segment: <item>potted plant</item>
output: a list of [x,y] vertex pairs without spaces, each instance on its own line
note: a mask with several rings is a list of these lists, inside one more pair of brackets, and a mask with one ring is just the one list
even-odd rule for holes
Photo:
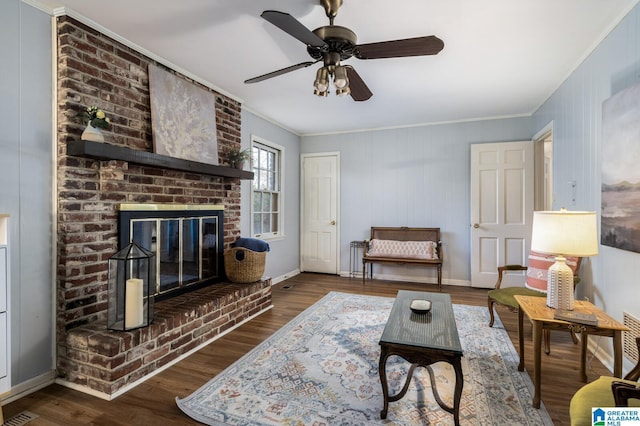
[[224,158],[227,164],[231,167],[237,168],[238,169],[242,169],[245,161],[251,158],[251,153],[250,149],[241,150],[239,149],[229,148],[224,153]]
[[106,115],[104,111],[96,106],[90,106],[80,112],[80,114],[84,119],[86,124],[91,126],[95,128],[101,128],[105,129],[109,127],[110,121]]
[[103,110],[95,106],[90,106],[80,112],[79,114],[83,119],[86,126],[81,136],[82,141],[83,140],[99,142],[104,142],[104,137],[100,129],[106,129],[110,126],[110,121]]

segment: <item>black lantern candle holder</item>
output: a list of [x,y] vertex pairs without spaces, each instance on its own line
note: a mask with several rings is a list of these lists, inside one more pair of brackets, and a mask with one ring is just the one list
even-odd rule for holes
[[155,254],[139,246],[133,241],[109,259],[108,286],[108,306],[107,325],[110,330],[126,331],[148,326],[153,321],[153,297],[156,280]]

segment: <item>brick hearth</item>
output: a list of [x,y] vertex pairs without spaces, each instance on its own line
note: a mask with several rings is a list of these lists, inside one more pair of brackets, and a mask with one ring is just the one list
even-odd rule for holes
[[221,284],[210,286],[163,301],[156,303],[153,323],[149,326],[128,332],[115,332],[106,329],[106,323],[101,321],[72,329],[66,334],[66,350],[59,354],[59,363],[66,376],[59,379],[60,383],[75,387],[84,387],[94,390],[98,395],[111,399],[129,388],[142,378],[164,367],[233,327],[271,307],[271,279],[249,284]]

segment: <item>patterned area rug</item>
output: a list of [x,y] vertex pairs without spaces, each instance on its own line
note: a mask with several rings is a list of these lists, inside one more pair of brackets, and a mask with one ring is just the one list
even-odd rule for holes
[[[427,369],[416,368],[408,393],[399,401],[389,403],[389,412],[386,420],[380,420],[383,397],[378,371],[380,349],[378,342],[395,299],[332,292],[283,327],[268,339],[188,397],[176,401],[181,410],[194,419],[209,425],[400,425],[453,425],[453,416],[440,408],[434,399]],[[487,308],[454,304],[454,312],[464,354],[462,361],[464,384],[459,421],[464,425],[553,425],[545,409],[534,409],[531,405],[533,390],[528,374],[517,372],[518,355],[498,317],[493,328],[489,328]],[[455,375],[449,364],[437,363],[433,367],[442,399],[451,407]],[[390,357],[387,366],[388,381],[394,395],[401,389],[410,365],[400,357]]]

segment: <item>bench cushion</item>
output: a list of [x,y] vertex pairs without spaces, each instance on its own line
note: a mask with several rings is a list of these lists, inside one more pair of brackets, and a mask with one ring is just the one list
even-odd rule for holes
[[404,241],[390,240],[372,239],[369,244],[368,256],[377,257],[383,257],[407,259],[413,259],[438,260],[437,243],[432,241]]
[[[531,251],[529,256],[527,268],[527,276],[525,286],[530,289],[541,292],[546,294],[547,290],[548,269],[555,263],[555,255],[543,254],[533,251]],[[578,258],[566,256],[566,264],[571,268],[575,275],[576,272]]]

